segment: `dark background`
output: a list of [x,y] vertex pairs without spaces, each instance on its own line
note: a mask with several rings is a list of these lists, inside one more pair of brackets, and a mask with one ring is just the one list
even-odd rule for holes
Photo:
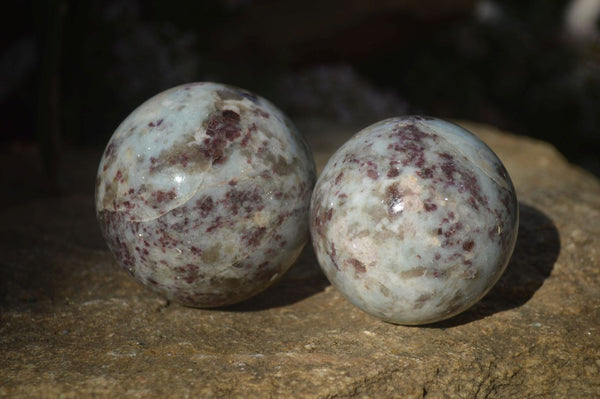
[[60,192],[62,170],[70,166],[64,151],[86,151],[103,147],[120,122],[137,106],[156,93],[184,82],[208,80],[237,85],[268,98],[296,120],[321,117],[340,125],[363,127],[385,117],[413,113],[485,122],[510,131],[551,142],[573,162],[600,176],[600,53],[599,24],[597,16],[589,31],[576,33],[564,27],[569,1],[537,0],[522,1],[428,0],[330,0],[306,1],[286,0],[142,1],[57,0],[51,1],[15,2],[2,29],[0,103],[1,154],[15,158],[15,169],[1,172],[12,173],[37,156],[46,180],[44,191]]

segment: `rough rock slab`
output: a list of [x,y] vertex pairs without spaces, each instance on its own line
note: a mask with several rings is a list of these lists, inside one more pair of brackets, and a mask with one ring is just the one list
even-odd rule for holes
[[[36,191],[23,185],[21,181],[42,181],[38,166],[16,167],[8,163],[17,159],[23,164],[31,157],[10,155],[0,157],[0,167],[17,175],[5,179],[24,193],[12,192],[0,213],[0,397],[122,398],[177,397],[388,397],[419,398],[566,397],[591,398],[600,397],[600,182],[589,174],[568,164],[555,149],[544,143],[503,133],[487,126],[462,123],[489,144],[508,167],[520,199],[521,225],[515,253],[503,278],[484,299],[468,311],[446,322],[422,327],[397,326],[376,320],[350,305],[324,280],[310,248],[305,250],[300,261],[280,283],[251,300],[228,309],[200,310],[170,304],[134,283],[116,264],[102,241],[93,212],[93,178],[100,153],[66,154],[68,188],[62,197],[53,199],[31,198]],[[321,169],[330,154],[352,133],[343,129],[326,129],[334,133],[323,135],[324,127],[314,125],[306,130]]]

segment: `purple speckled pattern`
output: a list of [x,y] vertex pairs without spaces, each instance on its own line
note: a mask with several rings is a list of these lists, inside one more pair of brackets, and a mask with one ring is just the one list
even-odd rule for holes
[[419,115],[388,119],[365,128],[344,144],[329,160],[318,180],[312,197],[310,226],[313,244],[320,264],[329,279],[345,298],[367,313],[392,323],[412,325],[431,323],[451,317],[465,310],[483,297],[501,276],[514,249],[518,227],[518,202],[510,177],[499,159],[481,140],[461,127],[439,119]]
[[310,198],[315,178],[315,166],[308,145],[283,114],[267,100],[241,89],[219,84],[206,82],[182,85],[158,94],[141,105],[124,120],[112,136],[101,159],[96,182],[96,210],[100,226],[107,243],[120,265],[136,280],[171,300],[190,306],[211,307],[233,304],[257,294],[282,276],[295,260],[308,240],[308,219]]

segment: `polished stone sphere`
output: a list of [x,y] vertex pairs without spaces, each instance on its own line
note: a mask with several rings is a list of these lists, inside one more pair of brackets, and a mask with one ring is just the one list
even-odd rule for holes
[[107,243],[120,265],[136,280],[169,299],[188,306],[211,307],[233,304],[257,294],[282,276],[295,260],[308,240],[308,212],[315,175],[314,161],[305,141],[279,109],[263,98],[241,89],[214,83],[193,83],[176,87],[161,93],[142,104],[125,119],[113,134],[100,161],[96,184],[96,208],[98,221]]
[[498,157],[481,140],[461,127],[439,119],[420,116],[408,116],[384,120],[362,130],[343,145],[329,160],[318,180],[312,197],[310,221],[312,240],[320,265],[330,281],[346,299],[367,313],[393,323],[413,325],[436,322],[460,313],[480,300],[498,280],[507,265],[515,245],[518,227],[518,202],[510,177]]

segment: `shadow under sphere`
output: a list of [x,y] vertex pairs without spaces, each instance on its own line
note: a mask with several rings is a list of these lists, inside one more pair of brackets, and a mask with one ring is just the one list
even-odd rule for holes
[[526,303],[542,285],[545,280],[551,273],[560,252],[560,238],[558,230],[552,220],[541,211],[532,206],[519,202],[520,221],[517,241],[512,257],[505,271],[499,280],[486,296],[476,304],[462,313],[450,319],[429,325],[429,327],[436,327],[445,328],[457,326],[481,319],[499,312],[519,307]]

